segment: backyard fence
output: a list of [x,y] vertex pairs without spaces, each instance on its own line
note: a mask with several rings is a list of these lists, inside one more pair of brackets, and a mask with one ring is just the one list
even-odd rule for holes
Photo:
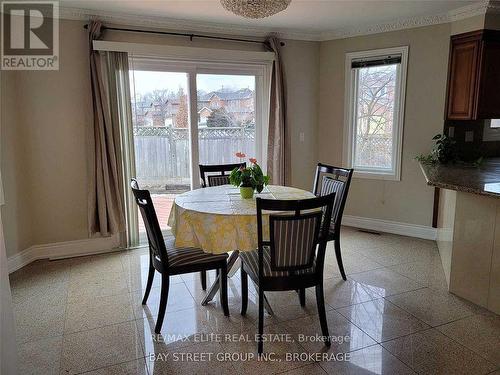
[[[165,185],[188,186],[190,182],[189,130],[185,128],[159,127],[133,127],[134,138],[136,169],[136,174],[141,184],[150,189],[164,189]],[[198,128],[199,148],[199,159],[201,164],[218,164],[233,163],[239,160],[233,155],[239,151],[246,153],[250,157],[255,156],[255,128],[241,127],[215,128]]]

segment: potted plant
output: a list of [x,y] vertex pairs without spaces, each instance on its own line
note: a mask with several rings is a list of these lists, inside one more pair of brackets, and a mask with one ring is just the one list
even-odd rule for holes
[[[243,199],[249,199],[253,198],[254,191],[260,193],[269,182],[269,176],[264,175],[261,168],[257,163],[256,158],[249,158],[250,166],[237,168],[232,171],[229,178],[231,184],[240,188],[240,194]],[[243,153],[239,152],[235,154],[241,160],[247,156]]]
[[451,138],[444,134],[437,134],[431,139],[435,141],[435,144],[431,153],[427,155],[420,155],[415,158],[419,161],[424,164],[429,164],[442,163],[440,164],[454,163],[458,161],[456,142]]

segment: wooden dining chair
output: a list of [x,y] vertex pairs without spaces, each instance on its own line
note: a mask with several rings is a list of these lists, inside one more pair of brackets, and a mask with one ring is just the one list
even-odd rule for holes
[[204,188],[210,186],[218,186],[222,185],[229,184],[229,176],[231,172],[235,168],[246,167],[246,162],[241,163],[226,164],[214,165],[207,165],[199,164],[200,171],[200,175],[202,182],[202,187]]
[[342,260],[341,253],[340,239],[341,223],[344,209],[354,169],[347,169],[318,163],[316,170],[313,191],[316,196],[321,196],[330,194],[336,192],[336,196],[329,230],[328,241],[334,241],[335,252],[338,265],[343,280],[347,280]]
[[[200,175],[202,182],[202,188],[213,186],[218,186],[230,184],[229,180],[229,176],[231,172],[235,168],[246,167],[246,162],[241,163],[226,164],[212,165],[207,165],[199,164]],[[206,271],[202,271],[200,274],[202,289],[206,290],[207,285],[206,280]]]
[[[242,304],[241,314],[245,316],[248,303],[248,275],[258,287],[259,301],[258,353],[263,354],[264,302],[264,291],[275,291],[303,290],[315,286],[318,311],[322,333],[326,345],[330,347],[330,342],[324,302],[323,283],[323,275],[324,261],[329,228],[335,197],[335,193],[319,197],[300,200],[277,200],[256,198],[257,211],[258,249],[250,252],[239,252],[242,261],[241,274]],[[269,239],[265,240],[263,234],[264,230],[263,211],[268,215]]]
[[175,239],[171,236],[165,239],[162,234],[149,190],[140,190],[136,179],[131,179],[131,187],[145,225],[149,246],[149,270],[146,288],[142,302],[145,305],[149,296],[155,274],[155,270],[159,272],[162,278],[161,287],[160,305],[157,320],[155,327],[155,333],[160,333],[166,309],[169,289],[170,276],[194,272],[216,269],[220,271],[220,300],[224,311],[224,315],[229,316],[227,293],[227,254],[212,254],[206,253],[198,248],[181,248],[174,246]]

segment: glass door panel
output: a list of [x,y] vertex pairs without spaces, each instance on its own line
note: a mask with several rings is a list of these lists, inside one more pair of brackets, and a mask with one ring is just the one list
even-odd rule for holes
[[199,74],[196,75],[197,98],[197,109],[198,117],[197,122],[199,154],[199,164],[221,164],[234,163],[240,160],[235,156],[235,152],[243,152],[249,157],[256,157],[255,83],[257,79],[252,75]]
[[[132,116],[136,177],[141,188],[149,190],[152,196],[161,229],[169,231],[168,219],[172,205],[175,196],[190,189],[191,174],[190,157],[189,124],[188,73],[163,71],[131,70],[130,75]],[[141,242],[145,239],[145,228],[141,217],[139,217],[139,235]]]

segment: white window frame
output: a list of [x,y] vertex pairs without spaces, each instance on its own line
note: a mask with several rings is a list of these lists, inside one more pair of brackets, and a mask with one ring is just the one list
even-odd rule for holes
[[[257,158],[263,170],[267,170],[267,150],[268,128],[266,120],[269,115],[270,78],[272,66],[272,62],[250,63],[231,63],[200,60],[196,61],[181,61],[155,57],[128,55],[134,63],[130,65],[130,69],[141,70],[154,70],[186,73],[188,77],[188,96],[190,112],[189,123],[191,154],[191,189],[196,189],[200,187],[198,140],[197,88],[196,83],[197,74],[239,75],[248,75],[255,76],[255,107],[256,137],[255,141],[256,153],[253,157]],[[135,163],[131,159],[129,163]]]
[[354,149],[353,145],[356,122],[356,115],[355,108],[357,88],[357,83],[355,71],[351,67],[352,62],[356,60],[369,59],[388,56],[401,56],[401,63],[398,67],[398,78],[396,82],[396,97],[394,110],[393,133],[393,153],[392,170],[370,168],[354,170],[354,177],[361,178],[401,181],[401,167],[403,140],[404,117],[405,109],[406,86],[408,57],[408,46],[397,47],[347,53],[345,63],[345,103],[343,163],[353,169],[354,159]]
[[[202,58],[196,59],[190,56],[189,60],[179,59],[172,59],[162,56],[157,56],[129,54],[129,70],[142,70],[180,72],[187,74],[188,84],[187,91],[190,111],[189,116],[189,126],[191,182],[191,189],[196,189],[200,187],[198,128],[197,95],[196,78],[198,74],[239,75],[250,75],[255,76],[255,108],[256,136],[255,141],[256,155],[249,155],[257,158],[263,170],[267,170],[267,149],[270,88],[270,83],[273,61],[268,53],[265,59],[257,61],[248,60],[244,62],[237,58],[232,62]],[[137,206],[132,204],[127,212],[130,222],[128,228],[129,236],[133,245],[139,244],[138,218]],[[124,155],[125,172],[131,176],[124,176],[126,181],[130,181],[130,177],[135,176],[135,155],[131,152]],[[133,140],[132,131],[132,122],[127,130]],[[234,56],[238,57],[239,51],[235,51]],[[168,230],[166,234],[172,234]]]

